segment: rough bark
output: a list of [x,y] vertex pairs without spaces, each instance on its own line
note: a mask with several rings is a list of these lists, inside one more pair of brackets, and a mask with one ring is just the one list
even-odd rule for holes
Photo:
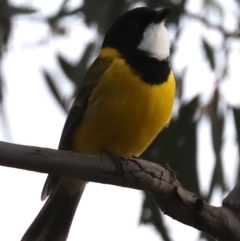
[[67,151],[54,150],[45,148],[26,146],[0,142],[0,165],[10,167],[46,173],[69,176],[80,179],[89,181],[109,184],[149,191],[155,199],[157,203],[164,213],[181,222],[210,234],[221,241],[240,241],[240,204],[239,200],[240,192],[240,184],[238,184],[223,201],[223,206],[219,207],[215,207],[208,204],[195,194],[190,192],[183,187],[170,169],[148,161],[134,158],[130,159],[126,159],[114,156],[110,157],[104,156],[103,157],[86,155]]

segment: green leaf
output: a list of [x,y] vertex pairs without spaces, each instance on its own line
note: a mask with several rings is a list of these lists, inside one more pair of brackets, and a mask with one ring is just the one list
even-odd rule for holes
[[221,151],[222,147],[222,140],[224,124],[224,116],[222,111],[220,110],[219,105],[220,98],[219,96],[219,92],[218,88],[216,88],[213,94],[212,98],[209,103],[207,107],[207,112],[209,119],[210,117],[211,125],[211,129],[213,148],[214,152],[216,156],[220,156]]
[[235,125],[237,136],[238,146],[240,151],[240,108],[238,108],[232,107],[234,119]]
[[173,240],[169,237],[167,228],[166,227],[164,223],[162,215],[158,206],[153,198],[148,192],[144,192],[145,196],[144,195],[144,200],[142,208],[142,211],[140,219],[140,223],[147,224],[153,224],[154,226],[162,237],[164,241],[169,241]]
[[220,186],[222,190],[222,191],[226,191],[226,184],[224,176],[224,172],[223,167],[221,154],[222,150],[223,140],[224,120],[225,121],[223,112],[219,109],[219,92],[218,88],[216,88],[210,101],[206,109],[206,112],[211,122],[211,130],[213,149],[215,156],[215,166],[213,172],[212,181],[211,179],[210,189],[207,198],[208,201],[210,199],[214,189],[216,186]]
[[89,43],[85,50],[84,54],[83,55],[76,64],[72,64],[67,61],[60,55],[57,56],[59,63],[62,69],[65,73],[68,78],[76,85],[76,92],[87,70],[87,65],[94,48],[94,44],[93,43]]
[[63,58],[60,54],[58,54],[57,59],[62,69],[68,78],[73,81],[74,76],[73,74],[74,66],[72,64],[65,60],[64,56]]
[[53,95],[57,101],[66,113],[69,111],[67,103],[61,98],[61,95],[58,90],[52,78],[49,73],[45,70],[43,70],[43,74],[45,78],[47,84]]
[[16,7],[7,3],[0,3],[0,20],[7,20],[14,16],[18,14],[28,14],[35,13],[36,11],[35,9],[27,8]]
[[205,53],[210,65],[211,69],[214,70],[215,68],[215,64],[214,53],[213,49],[208,42],[204,39],[202,39],[203,47]]
[[[232,107],[234,119],[236,131],[237,137],[238,149],[240,153],[240,108],[236,108]],[[240,170],[238,167],[238,173],[237,180],[239,180],[240,178]]]

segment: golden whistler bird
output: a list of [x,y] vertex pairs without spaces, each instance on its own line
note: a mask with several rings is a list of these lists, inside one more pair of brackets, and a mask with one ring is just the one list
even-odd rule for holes
[[[164,127],[170,122],[175,92],[175,79],[169,65],[170,45],[169,37],[163,21],[170,12],[169,8],[156,11],[145,7],[140,7],[127,12],[114,23],[107,32],[98,56],[88,70],[81,84],[79,92],[73,104],[66,121],[62,134],[59,146],[59,150],[69,150],[89,154],[102,155],[107,152],[128,158],[134,156],[138,157],[150,144]],[[23,237],[21,241],[66,241],[76,209],[87,182],[49,174],[42,193],[42,200],[49,196],[44,206]]]

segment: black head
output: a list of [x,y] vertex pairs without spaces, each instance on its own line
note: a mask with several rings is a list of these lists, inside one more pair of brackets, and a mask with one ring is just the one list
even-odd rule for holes
[[159,24],[164,21],[164,20],[170,12],[171,10],[170,8],[166,8],[158,11],[144,7],[136,8],[127,12],[118,19],[113,24],[108,31],[103,42],[102,47],[112,47],[117,49],[122,53],[129,50],[136,49],[140,44],[143,38],[145,31],[150,24]]

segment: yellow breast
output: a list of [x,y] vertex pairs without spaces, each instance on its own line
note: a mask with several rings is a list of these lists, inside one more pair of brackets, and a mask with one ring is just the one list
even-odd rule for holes
[[[175,91],[175,80],[172,72],[168,75],[168,80],[162,84],[156,85],[151,85],[141,80],[139,76],[133,72],[127,63],[121,58],[114,56],[114,60],[103,76],[99,83],[93,91],[89,102],[89,106],[80,125],[77,130],[73,142],[73,150],[90,154],[99,154],[106,150],[125,157],[138,156],[144,151],[155,138],[165,125],[170,121],[174,99]],[[103,51],[99,58],[104,58],[109,54],[117,54],[107,50]]]

